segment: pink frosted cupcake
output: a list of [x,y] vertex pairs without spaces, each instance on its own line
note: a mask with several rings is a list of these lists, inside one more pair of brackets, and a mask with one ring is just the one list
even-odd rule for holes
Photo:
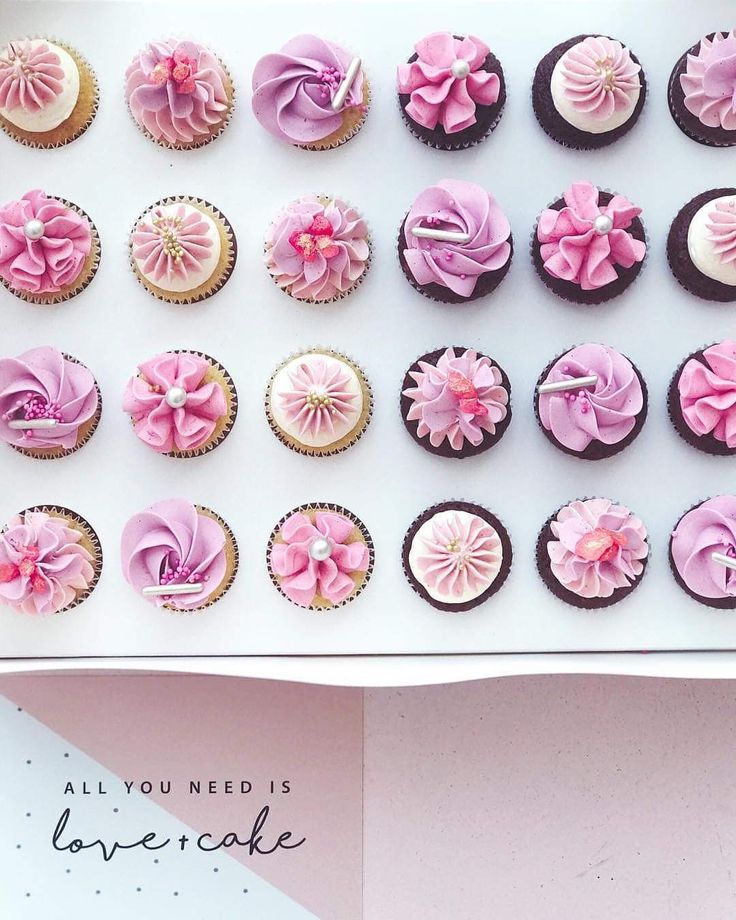
[[727,147],[736,145],[736,109],[733,104],[736,91],[736,29],[725,32],[712,32],[686,51],[677,62],[670,77],[668,97],[670,111],[677,126],[690,138],[703,145],[714,147]]
[[0,533],[0,604],[5,604],[20,612],[35,615],[60,613],[78,605],[92,592],[99,578],[102,565],[102,553],[97,535],[85,520],[67,509],[54,506],[42,506],[28,509],[14,516]]
[[309,195],[292,202],[283,209],[270,226],[265,243],[265,261],[272,278],[279,287],[295,299],[312,303],[324,303],[336,301],[348,295],[362,282],[370,264],[371,246],[367,224],[358,211],[342,199],[327,196]]
[[53,459],[65,456],[79,449],[91,438],[99,422],[102,404],[98,386],[92,373],[78,361],[49,346],[42,346],[28,351],[14,358],[0,358],[0,438],[19,452],[41,459]]
[[206,355],[190,351],[174,351],[159,354],[138,366],[138,374],[129,380],[123,398],[123,410],[131,416],[135,433],[142,442],[158,453],[174,457],[195,457],[211,451],[225,439],[233,427],[238,409],[237,394],[231,377],[218,362]]
[[679,586],[693,599],[706,606],[717,609],[730,610],[736,609],[736,495],[719,495],[700,502],[681,516],[671,533],[669,548],[670,567]]
[[12,201],[0,207],[0,279],[9,291],[24,300],[41,304],[62,302],[79,293],[90,283],[98,268],[100,256],[100,244],[96,229],[89,218],[80,208],[62,199],[47,196],[41,189],[27,192],[19,201]]
[[131,115],[142,132],[159,145],[179,150],[200,147],[214,140],[228,124],[234,104],[234,88],[228,72],[217,56],[210,50],[195,42],[172,39],[151,42],[134,59],[127,69],[125,95]]

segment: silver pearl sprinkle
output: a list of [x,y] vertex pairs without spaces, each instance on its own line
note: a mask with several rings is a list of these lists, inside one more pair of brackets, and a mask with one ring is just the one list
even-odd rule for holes
[[465,79],[470,73],[470,66],[468,62],[464,60],[458,59],[453,62],[451,66],[451,71],[454,77],[458,79]]
[[45,226],[44,222],[36,218],[27,220],[23,227],[23,232],[27,239],[32,240],[39,240],[44,234],[45,230]]
[[329,541],[324,538],[316,538],[311,544],[309,548],[309,556],[316,561],[323,561],[331,556],[331,547]]
[[177,386],[171,386],[166,393],[165,400],[170,407],[175,409],[185,406],[187,399],[187,393],[184,388]]
[[613,221],[608,215],[600,214],[594,219],[594,230],[600,235],[608,234],[613,228]]

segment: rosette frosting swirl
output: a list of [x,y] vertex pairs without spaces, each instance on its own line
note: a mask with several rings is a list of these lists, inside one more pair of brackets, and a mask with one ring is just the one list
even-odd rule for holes
[[425,361],[418,361],[419,369],[408,371],[416,385],[403,391],[403,395],[412,401],[406,417],[408,421],[417,421],[417,437],[428,437],[431,445],[438,448],[446,439],[454,451],[460,451],[467,442],[477,447],[483,441],[484,433],[495,434],[496,425],[508,415],[509,392],[503,384],[501,371],[488,357],[470,349],[457,353],[454,348],[447,348],[435,364]]
[[156,140],[171,143],[191,143],[211,134],[228,116],[230,105],[226,88],[229,82],[226,72],[214,53],[197,42],[171,40],[150,42],[126,69],[126,96],[133,118]]
[[80,544],[82,536],[79,531],[69,526],[64,519],[39,511],[27,511],[13,517],[0,535],[0,601],[22,612],[32,614],[46,614],[58,612],[71,604],[80,592],[86,591],[94,580],[93,556]]
[[[77,444],[80,428],[94,416],[98,409],[99,397],[93,375],[85,366],[66,358],[56,348],[41,346],[30,350],[14,358],[0,358],[0,438],[10,444],[22,448],[56,448],[73,449]],[[20,429],[10,426],[10,422],[51,419],[56,423],[51,427]]]
[[297,299],[315,301],[331,300],[349,291],[358,281],[367,269],[370,253],[367,224],[357,210],[339,198],[322,199],[314,194],[292,202],[282,211],[270,227],[266,243],[266,265],[277,284]]
[[57,199],[48,197],[40,189],[27,192],[19,201],[12,201],[0,207],[0,276],[14,289],[35,294],[56,293],[75,282],[83,270],[92,245],[92,229],[87,219]]
[[615,504],[608,499],[596,498],[575,501],[560,510],[550,526],[555,539],[547,542],[552,573],[566,589],[583,598],[609,598],[616,589],[629,587],[641,574],[644,566],[642,562],[648,555],[647,531],[642,521],[624,506]]
[[198,354],[169,352],[158,355],[138,366],[139,374],[128,381],[123,398],[123,410],[132,417],[136,434],[146,444],[159,453],[195,450],[209,441],[215,431],[217,424],[228,412],[226,396],[222,386],[216,381],[207,379],[212,365]]
[[680,75],[680,82],[684,95],[684,105],[704,126],[732,131],[736,129],[736,30],[725,33],[716,32],[712,38],[704,37],[699,45],[697,54],[687,54],[686,72]]
[[446,134],[457,133],[476,123],[476,107],[493,105],[499,99],[500,81],[498,74],[488,72],[482,68],[491,49],[477,37],[455,38],[450,32],[437,32],[427,36],[415,44],[416,60],[399,65],[397,76],[399,94],[409,94],[410,99],[405,108],[406,113],[417,123],[431,130],[440,125]]
[[713,560],[712,555],[716,553],[736,559],[736,495],[722,495],[705,501],[682,517],[672,534],[670,549],[672,560],[678,573],[689,590],[702,597],[722,599],[736,596],[736,571]]
[[40,133],[53,130],[68,118],[74,109],[79,96],[80,75],[76,62],[64,48],[43,39],[28,39],[9,43],[0,53],[0,114],[15,126],[32,133]]
[[617,444],[630,434],[644,405],[644,397],[640,379],[629,359],[609,346],[589,343],[574,348],[554,363],[542,383],[555,383],[594,375],[598,378],[595,384],[568,390],[540,394],[538,406],[541,424],[561,444],[573,451],[583,452],[593,440],[607,444]]
[[[402,235],[404,245],[403,254],[412,275],[419,285],[438,284],[461,296],[471,297],[480,276],[486,272],[495,271],[506,265],[511,255],[510,235],[511,231],[508,220],[495,199],[481,186],[461,180],[445,179],[426,189],[417,197],[406,218]],[[419,228],[465,234],[470,238],[466,242],[436,240],[414,235],[413,228]]]
[[277,138],[298,145],[321,141],[342,127],[345,113],[348,109],[363,108],[364,92],[364,77],[362,69],[358,70],[341,105],[335,109],[332,104],[353,58],[351,54],[337,45],[311,34],[302,34],[288,41],[279,52],[266,55],[257,62],[252,79],[253,96],[252,105],[255,116],[264,128]]
[[730,197],[715,200],[713,210],[710,211],[706,225],[709,232],[709,239],[713,245],[713,248],[721,263],[729,265],[736,262],[736,198]]
[[540,216],[537,228],[537,237],[545,270],[553,277],[578,285],[584,290],[595,290],[617,280],[616,265],[628,269],[645,258],[646,244],[636,238],[627,230],[642,210],[620,195],[614,195],[608,204],[599,207],[599,190],[588,181],[575,182],[564,194],[565,205],[561,210],[545,209]]
[[316,511],[312,517],[302,512],[293,513],[282,525],[279,532],[282,542],[274,542],[270,552],[269,563],[272,571],[278,577],[281,590],[294,603],[303,607],[310,607],[318,596],[334,605],[340,604],[356,590],[356,581],[352,576],[367,572],[370,565],[370,550],[362,540],[350,541],[356,525],[346,516],[330,511]]
[[189,501],[182,499],[171,499],[158,502],[130,519],[124,529],[121,542],[122,574],[137,592],[142,593],[144,588],[184,584],[202,584],[202,590],[192,594],[148,595],[145,597],[159,607],[166,605],[185,610],[193,610],[205,604],[221,585],[227,571],[226,536],[221,525],[211,517],[202,513]]
[[703,350],[702,360],[691,358],[685,363],[677,383],[682,414],[687,425],[698,436],[710,435],[732,448],[736,448],[736,341],[726,340]]

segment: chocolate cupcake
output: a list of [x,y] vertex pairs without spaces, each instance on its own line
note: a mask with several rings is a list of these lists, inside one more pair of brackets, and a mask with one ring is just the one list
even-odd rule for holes
[[551,138],[564,146],[576,149],[596,149],[609,145],[630,131],[639,118],[646,96],[646,79],[637,57],[619,41],[606,36],[578,35],[558,45],[542,58],[536,69],[532,90],[533,109],[542,128]]
[[686,290],[704,299],[719,302],[736,302],[736,188],[719,188],[701,193],[682,207],[672,223],[667,240],[667,256],[670,267],[676,279]]
[[736,495],[721,495],[706,500],[694,506],[679,519],[671,534],[669,549],[670,567],[679,586],[693,599],[706,606],[717,609],[729,610],[736,609]]
[[273,585],[292,603],[309,610],[324,611],[341,607],[355,599],[367,585],[373,571],[374,553],[372,540],[364,524],[350,512],[340,506],[327,503],[311,503],[297,507],[281,519],[272,532],[267,549],[267,566]]
[[648,412],[648,397],[646,385],[639,371],[629,358],[606,345],[586,343],[564,352],[549,363],[538,379],[534,400],[534,408],[540,427],[550,443],[567,454],[589,460],[600,460],[617,454],[633,442],[643,427]]
[[480,38],[455,36],[448,32],[437,32],[427,36],[415,44],[415,51],[406,64],[398,65],[397,84],[400,106],[404,120],[413,135],[430,147],[445,150],[455,150],[470,147],[485,139],[496,126],[506,100],[505,80],[500,62]]
[[648,559],[649,548],[645,525],[628,508],[604,498],[590,498],[575,501],[560,508],[543,526],[538,537],[536,550],[537,568],[544,583],[555,596],[569,604],[582,609],[600,609],[616,603],[632,592],[641,581]]
[[79,361],[49,346],[42,346],[30,350],[14,358],[0,358],[0,438],[20,453],[40,459],[54,459],[66,456],[81,448],[92,437],[100,420],[102,404],[99,388],[92,373]]
[[586,180],[575,183],[557,200],[541,213],[532,238],[531,250],[533,262],[539,276],[548,288],[563,299],[586,305],[599,304],[608,301],[628,288],[640,272],[647,250],[644,228],[638,216],[642,211],[621,195],[602,191]]
[[442,303],[463,303],[478,299],[491,293],[507,274],[512,258],[513,242],[508,219],[494,198],[481,186],[461,180],[445,179],[421,192],[405,217],[398,236],[398,256],[401,267],[407,279],[420,294]]
[[414,440],[427,451],[436,455],[461,459],[479,454],[489,449],[501,439],[511,421],[510,383],[504,370],[490,358],[472,349],[456,346],[441,349],[422,355],[408,370],[403,381],[400,408],[405,427]]
[[668,407],[670,418],[679,435],[688,443],[699,450],[709,454],[724,456],[736,454],[736,341],[724,340],[692,353],[682,362],[673,376],[668,393]]
[[729,32],[715,32],[708,35],[685,52],[675,65],[669,80],[668,101],[671,114],[678,127],[690,138],[703,145],[714,147],[728,147],[736,144],[736,111],[732,105],[736,86],[736,30]]
[[27,509],[14,516],[0,532],[0,602],[20,612],[32,615],[57,614],[74,608],[89,596],[98,582],[102,567],[102,554],[99,539],[89,523],[77,514],[63,507],[45,505]]
[[450,612],[463,612],[478,606],[498,592],[508,577],[512,562],[512,547],[508,533],[496,516],[482,506],[462,501],[446,501],[428,508],[412,523],[404,539],[402,550],[402,561],[405,574],[412,588],[426,601],[438,610]]

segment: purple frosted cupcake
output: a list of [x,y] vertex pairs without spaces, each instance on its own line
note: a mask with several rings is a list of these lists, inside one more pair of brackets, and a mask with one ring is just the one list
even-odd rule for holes
[[702,502],[689,510],[680,518],[671,534],[669,556],[671,569],[678,584],[692,598],[702,604],[717,609],[736,609],[736,495],[721,495]]

